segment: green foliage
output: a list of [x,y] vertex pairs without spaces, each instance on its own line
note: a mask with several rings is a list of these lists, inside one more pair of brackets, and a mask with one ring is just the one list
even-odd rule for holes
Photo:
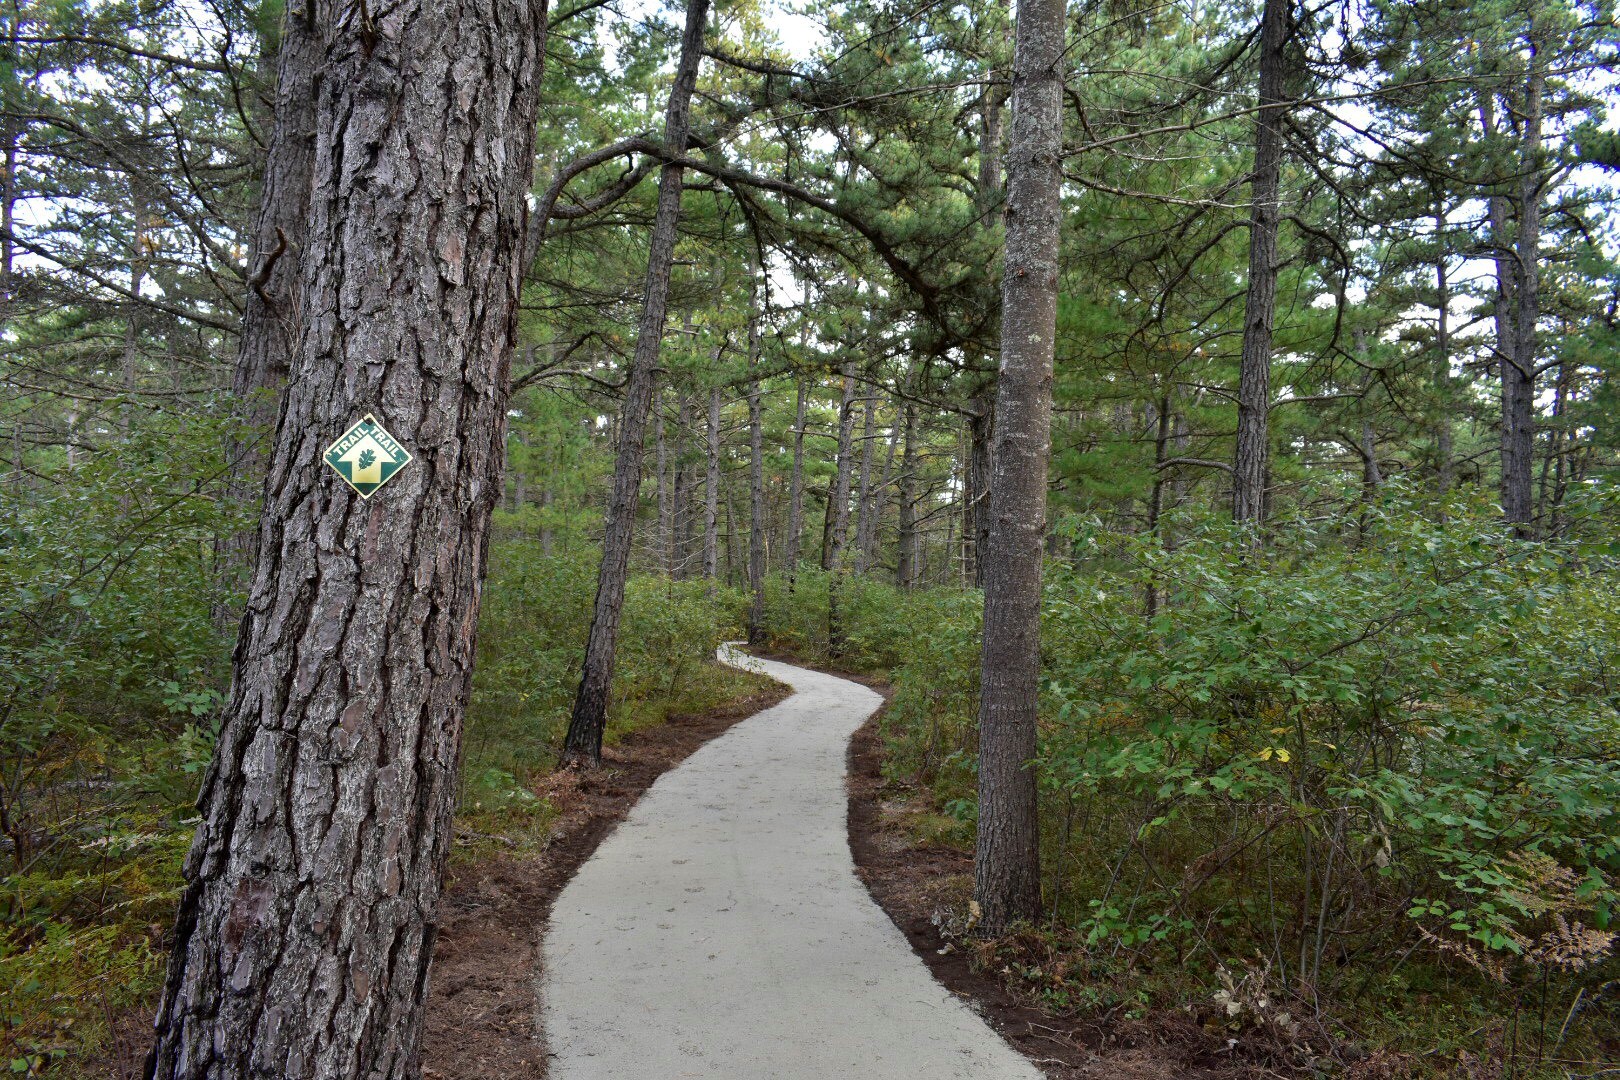
[[[466,731],[460,812],[476,832],[493,832],[550,811],[532,798],[531,787],[555,765],[577,684],[596,585],[596,560],[590,556],[548,558],[534,540],[512,540],[496,546],[481,611],[477,663]],[[757,679],[713,662],[720,642],[737,636],[744,601],[736,591],[698,580],[676,582],[652,575],[631,578],[622,615],[607,740],[611,743],[630,731],[659,722],[672,713],[702,711],[742,695],[757,685]]]
[[[1096,807],[1097,834],[1115,847],[1102,863],[1120,868],[1113,888],[1140,887],[1137,912],[1197,910],[1227,928],[1227,941],[1289,941],[1278,968],[1312,983],[1346,957],[1400,948],[1410,935],[1391,923],[1408,910],[1422,932],[1482,949],[1519,952],[1525,936],[1546,931],[1518,863],[1531,852],[1575,873],[1589,922],[1607,923],[1620,867],[1620,722],[1605,676],[1619,660],[1614,612],[1620,589],[1611,567],[1571,551],[1514,543],[1485,508],[1460,507],[1441,525],[1396,495],[1373,509],[1360,545],[1336,544],[1339,522],[1287,522],[1264,556],[1248,555],[1224,527],[1201,527],[1171,551],[1078,529],[1080,546],[1123,549],[1132,569],[1101,577],[1078,570],[1056,576],[1046,606],[1049,724],[1040,764],[1049,791]],[[1150,586],[1169,592],[1168,609],[1149,621],[1140,601]],[[1266,904],[1257,909],[1242,882],[1267,879]]]
[[[1357,516],[1278,520],[1264,552],[1251,551],[1224,521],[1179,515],[1172,551],[1150,536],[1111,533],[1087,518],[1064,523],[1073,558],[1050,566],[1044,607],[1040,771],[1047,864],[1061,873],[1049,898],[1064,939],[1094,964],[1215,977],[1259,964],[1282,986],[1342,1000],[1363,992],[1401,994],[1427,970],[1459,972],[1507,1007],[1537,986],[1565,1001],[1615,975],[1614,932],[1620,893],[1620,716],[1613,682],[1620,667],[1620,570],[1606,541],[1558,544],[1515,541],[1489,505],[1460,498],[1437,510],[1394,484]],[[898,603],[883,633],[906,643],[884,724],[889,774],[930,789],[939,812],[972,822],[978,653],[977,596],[967,592],[914,600],[888,590]],[[1612,536],[1613,497],[1595,491],[1575,500],[1576,533]],[[1157,614],[1145,615],[1149,590],[1157,591]]]

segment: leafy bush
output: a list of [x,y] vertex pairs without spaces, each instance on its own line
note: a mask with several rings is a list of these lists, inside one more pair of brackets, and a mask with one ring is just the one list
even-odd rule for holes
[[790,590],[788,577],[774,574],[767,578],[766,617],[768,644],[813,661],[836,664],[847,670],[863,672],[891,671],[901,666],[913,655],[913,635],[925,632],[959,611],[963,594],[940,590],[905,591],[881,581],[848,573],[830,573],[811,566],[801,566]]
[[[1620,866],[1620,719],[1606,675],[1620,658],[1620,581],[1605,561],[1512,539],[1486,510],[1438,523],[1394,496],[1374,510],[1360,546],[1332,543],[1338,522],[1285,522],[1264,554],[1251,554],[1224,526],[1206,525],[1170,551],[1112,536],[1105,543],[1131,550],[1131,568],[1100,579],[1076,568],[1053,575],[1045,618],[1048,717],[1039,765],[1048,792],[1085,807],[1098,875],[1094,910],[1108,911],[1126,893],[1140,921],[1152,913],[1221,928],[1226,951],[1241,942],[1266,952],[1279,978],[1313,985],[1347,962],[1397,954],[1416,932],[1475,953],[1525,953],[1527,940],[1554,930],[1526,882],[1559,866],[1579,880],[1571,894],[1600,933],[1610,924]],[[1168,592],[1168,607],[1147,620],[1141,602],[1150,586]],[[1082,551],[1105,540],[1082,527],[1075,536]]]
[[[513,801],[489,796],[504,783],[487,780],[496,775],[511,779],[505,791],[523,791],[536,774],[553,768],[576,690],[596,587],[597,557],[592,553],[560,557],[544,555],[537,541],[512,538],[495,545],[480,617],[477,666],[468,718],[461,804],[464,815]],[[738,592],[700,580],[678,581],[648,574],[630,579],[621,620],[608,733],[610,742],[632,729],[659,722],[672,712],[698,712],[743,694],[750,678],[713,661],[720,642],[738,636],[745,601]]]
[[[1206,988],[1244,969],[1298,992],[1402,994],[1434,969],[1470,970],[1514,994],[1560,976],[1567,999],[1614,976],[1613,943],[1620,889],[1620,577],[1613,547],[1514,540],[1488,505],[1452,504],[1443,518],[1390,484],[1382,501],[1344,518],[1278,520],[1263,552],[1252,552],[1224,521],[1176,520],[1174,549],[1082,519],[1064,524],[1074,557],[1047,568],[1039,768],[1053,927],[1096,964],[1158,960],[1155,971],[1204,972]],[[909,598],[869,583],[850,590],[848,610],[884,613],[849,621],[861,664],[891,665],[895,692],[884,721],[889,773],[930,789],[936,808],[965,823],[974,820],[979,597],[971,592]],[[805,595],[772,605],[787,641],[815,652],[819,596],[815,577]],[[1598,493],[1578,512],[1599,523],[1613,510]]]

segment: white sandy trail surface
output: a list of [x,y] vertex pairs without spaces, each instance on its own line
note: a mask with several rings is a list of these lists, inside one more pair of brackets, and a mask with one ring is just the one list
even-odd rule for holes
[[551,1053],[550,1080],[1040,1080],[1041,1074],[970,1009],[938,984],[855,875],[846,829],[846,756],[850,736],[881,704],[878,694],[851,681],[722,649],[722,659],[763,672],[795,689],[789,699],[735,725],[657,781],[557,898],[544,946],[541,1014]]

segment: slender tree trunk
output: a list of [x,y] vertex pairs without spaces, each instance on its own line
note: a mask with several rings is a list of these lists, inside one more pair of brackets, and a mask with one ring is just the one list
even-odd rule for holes
[[1566,427],[1565,413],[1570,393],[1570,365],[1561,362],[1558,366],[1552,410],[1551,454],[1553,465],[1553,485],[1550,510],[1542,518],[1547,522],[1546,535],[1555,540],[1563,537],[1566,525],[1564,509],[1569,483],[1568,455],[1576,435]]
[[795,415],[787,529],[784,547],[784,558],[788,575],[788,592],[794,591],[800,557],[803,526],[804,478],[803,469],[803,457],[805,426],[807,421],[808,381],[802,376],[797,380]]
[[708,403],[707,426],[703,552],[703,575],[712,582],[718,575],[718,523],[720,471],[721,390],[717,387],[710,390]]
[[[583,668],[562,755],[563,764],[599,764],[609,702],[616,647],[641,480],[644,439],[664,327],[683,183],[681,166],[666,163],[660,170],[659,186],[638,335],[627,386],[612,488],[604,530],[603,557]],[[710,0],[688,0],[680,57],[666,112],[664,145],[672,154],[684,153],[688,137],[690,104],[701,59],[703,31]]]
[[916,406],[908,400],[904,406],[901,459],[897,515],[897,558],[896,583],[900,588],[909,590],[914,586],[918,575],[918,539],[915,521],[915,473],[914,448],[916,417]]
[[[317,27],[323,43],[301,287],[286,399],[265,490],[256,570],[234,657],[234,683],[199,802],[201,821],[187,859],[172,952],[145,1074],[151,1080],[412,1080],[421,1074],[418,1047],[453,805],[490,516],[501,489],[508,377],[516,319],[546,7],[514,0],[403,0],[372,27],[348,9]],[[371,412],[414,454],[415,460],[366,502],[320,459],[329,442]]]
[[877,481],[870,496],[871,516],[860,553],[860,567],[863,572],[878,564],[882,537],[882,526],[887,503],[887,493],[892,482],[899,439],[899,431],[891,426],[886,445],[884,462]]
[[1040,903],[1035,757],[1040,653],[1038,644],[1056,317],[1062,146],[1062,58],[1065,34],[1065,0],[1018,0],[1013,77],[1012,129],[1007,161],[1008,185],[1002,315],[1002,355],[997,387],[986,565],[979,727],[979,817],[975,856],[975,892],[984,933],[1001,933],[1015,922],[1038,918]]
[[672,576],[678,580],[688,577],[690,563],[695,482],[692,475],[692,461],[689,449],[689,437],[694,423],[692,398],[684,393],[678,393],[673,462],[673,555]]
[[964,547],[968,556],[965,569],[973,587],[983,588],[983,554],[990,541],[990,524],[989,503],[993,472],[994,402],[995,390],[993,386],[988,386],[975,399],[968,420],[969,443],[968,462],[971,497],[964,511]]
[[845,576],[844,554],[848,538],[851,485],[853,468],[854,399],[855,383],[851,364],[843,367],[843,392],[840,406],[837,461],[834,481],[829,495],[827,539],[824,548],[823,569],[830,572],[828,583],[828,653],[835,658],[842,654],[843,630],[841,616],[841,595]]
[[1443,198],[1437,195],[1435,223],[1436,227],[1437,253],[1435,262],[1436,280],[1436,378],[1441,400],[1437,413],[1438,423],[1436,450],[1439,494],[1443,500],[1449,494],[1454,482],[1453,428],[1451,419],[1452,387],[1450,363],[1449,302],[1450,296],[1446,247],[1444,242],[1447,226]]
[[[1162,520],[1166,482],[1165,473],[1172,431],[1171,397],[1166,391],[1159,396],[1155,409],[1154,471],[1148,507],[1148,533],[1162,544]],[[1161,604],[1161,589],[1159,577],[1151,577],[1146,587],[1145,600],[1146,615],[1151,621],[1157,614]]]
[[870,550],[869,534],[873,531],[873,499],[872,468],[875,449],[877,395],[872,391],[865,399],[863,407],[862,444],[856,490],[856,527],[854,568],[858,574],[867,571],[867,560]]
[[[1523,311],[1536,308],[1533,299],[1527,306],[1518,295],[1524,281],[1508,222],[1514,198],[1498,190],[1486,199],[1497,283],[1493,306],[1497,343],[1498,368],[1501,379],[1500,491],[1504,517],[1522,535],[1531,516],[1533,439],[1533,345],[1520,341]],[[1498,133],[1493,92],[1487,89],[1480,97],[1481,128],[1487,139]],[[1535,233],[1537,222],[1520,222],[1521,235],[1527,223]],[[1518,249],[1525,247],[1520,235]],[[1534,213],[1539,214],[1539,196]]]
[[747,637],[751,644],[761,644],[765,637],[765,596],[767,519],[765,501],[761,388],[757,372],[760,360],[760,322],[757,304],[757,277],[759,272],[756,267],[749,326],[749,361],[751,376],[748,388],[750,456],[749,479],[750,520],[748,546],[748,570],[751,599],[747,621]]
[[1258,543],[1259,529],[1265,518],[1269,451],[1270,371],[1276,299],[1280,188],[1287,62],[1291,0],[1264,0],[1260,33],[1259,78],[1253,177],[1251,183],[1251,209],[1249,270],[1239,379],[1238,422],[1233,479],[1233,511],[1236,522],[1254,526],[1253,540]]
[[853,408],[855,383],[850,365],[846,364],[842,369],[842,395],[840,403],[835,476],[829,491],[821,568],[830,572],[840,566],[848,527],[850,490],[853,467],[852,459],[854,414]]
[[0,103],[0,133],[4,141],[4,172],[0,179],[0,331],[8,327],[15,293],[15,210],[19,195],[17,179],[18,153],[22,133],[14,115],[21,111],[21,103],[14,98],[19,83],[16,60],[20,55],[18,40],[22,32],[22,16],[19,0],[10,0],[7,22],[8,54],[14,60],[0,76],[4,78],[4,96]]
[[1533,536],[1532,471],[1534,454],[1536,374],[1538,348],[1541,191],[1544,174],[1542,136],[1544,78],[1536,19],[1532,10],[1529,32],[1530,50],[1524,98],[1521,107],[1521,154],[1516,206],[1517,225],[1515,258],[1512,263],[1516,277],[1514,353],[1503,365],[1502,499],[1504,515],[1520,537]]
[[670,476],[668,442],[666,438],[662,392],[656,390],[651,408],[655,442],[656,495],[658,557],[661,569],[672,579],[676,574],[674,502]]

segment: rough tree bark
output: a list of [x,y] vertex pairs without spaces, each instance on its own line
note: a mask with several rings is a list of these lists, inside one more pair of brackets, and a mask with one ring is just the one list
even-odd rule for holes
[[[644,436],[664,327],[683,183],[681,166],[667,163],[661,169],[638,336],[626,390],[613,483],[606,515],[602,562],[584,663],[561,759],[564,764],[599,765],[610,694],[617,638],[642,473]],[[690,104],[702,55],[702,41],[709,0],[689,0],[679,60],[666,111],[664,145],[670,154],[683,154],[688,140]]]
[[853,469],[854,402],[855,384],[852,364],[843,365],[843,391],[840,405],[837,462],[834,480],[829,494],[826,531],[823,552],[823,569],[830,572],[828,583],[828,652],[833,658],[841,655],[843,640],[841,613],[841,597],[844,574],[844,554],[848,538],[851,485]]
[[989,385],[975,398],[968,416],[968,499],[964,507],[964,547],[967,554],[966,574],[973,587],[983,588],[984,576],[982,552],[988,547],[990,530],[989,499],[993,478],[994,401],[995,387]]
[[712,581],[718,576],[718,530],[720,463],[721,390],[717,387],[709,391],[706,434],[706,459],[703,546],[702,556],[704,577]]
[[673,496],[674,502],[674,560],[672,576],[679,580],[688,577],[690,572],[695,513],[694,508],[696,484],[690,447],[690,438],[694,423],[694,401],[688,393],[678,393],[676,417]]
[[852,462],[855,382],[851,365],[842,366],[842,394],[840,403],[835,475],[829,491],[826,511],[821,566],[824,571],[832,571],[840,567],[848,529],[850,488],[853,466]]
[[[1155,437],[1154,442],[1154,471],[1148,507],[1148,532],[1154,539],[1161,542],[1167,464],[1172,430],[1172,407],[1169,391],[1163,391],[1154,406]],[[1151,621],[1158,613],[1162,598],[1161,580],[1156,575],[1148,581],[1145,593],[1145,615]]]
[[975,852],[975,895],[981,911],[980,930],[993,934],[1039,914],[1040,888],[1035,775],[1029,764],[1036,753],[1036,713],[1039,672],[1039,624],[1056,316],[1060,200],[1062,57],[1065,34],[1065,0],[1018,0],[1016,23],[1011,136],[1007,157],[1007,200],[1002,312],[1002,350],[995,409],[995,441],[985,564],[985,599],[979,720],[979,819]]
[[670,482],[668,445],[665,433],[664,413],[661,392],[656,395],[651,407],[655,446],[657,538],[660,565],[666,575],[673,578],[675,574],[675,527],[674,504]]
[[747,622],[747,637],[750,644],[762,644],[765,634],[766,532],[768,526],[765,503],[761,385],[758,376],[760,357],[760,324],[757,295],[757,268],[756,284],[751,297],[749,329],[749,364],[751,376],[748,387],[749,431],[750,446],[749,491],[750,515],[748,546],[748,573],[751,598]]
[[1270,374],[1276,297],[1280,186],[1291,0],[1265,0],[1262,12],[1254,162],[1251,184],[1251,209],[1248,280],[1240,364],[1237,432],[1233,479],[1233,514],[1235,522],[1252,526],[1255,543],[1265,516],[1269,449]]
[[805,427],[807,420],[808,381],[802,376],[797,380],[795,414],[787,528],[784,547],[784,558],[788,574],[788,590],[794,591],[801,551],[801,536],[803,529],[804,476],[803,469],[803,456]]
[[863,517],[864,533],[859,554],[858,570],[863,573],[878,565],[882,536],[882,524],[887,502],[887,495],[893,476],[899,439],[899,431],[892,426],[886,441],[884,463],[870,495],[869,505],[871,510],[869,522]]
[[[406,1080],[420,1075],[418,1043],[446,855],[490,516],[501,491],[507,385],[514,336],[545,20],[545,5],[524,0],[405,0],[369,21],[358,7],[322,15],[309,208],[289,383],[265,490],[256,569],[234,659],[234,682],[203,791],[146,1076],[151,1080]],[[416,459],[367,502],[320,460],[326,445],[366,413],[375,413]]]
[[876,435],[876,410],[877,398],[875,392],[869,392],[863,403],[862,444],[855,499],[856,514],[855,569],[857,573],[864,573],[870,548],[869,533],[873,531],[872,510],[873,497],[872,472]]
[[1534,514],[1532,479],[1535,433],[1536,379],[1538,343],[1541,198],[1544,170],[1542,139],[1544,76],[1537,23],[1532,12],[1528,32],[1528,68],[1520,110],[1520,165],[1515,204],[1517,227],[1512,268],[1516,278],[1514,352],[1502,361],[1502,501],[1504,516],[1520,537],[1531,537]]
[[897,555],[896,584],[903,589],[911,590],[917,578],[917,532],[915,522],[915,502],[914,447],[916,419],[916,406],[908,400],[904,408],[897,516]]

